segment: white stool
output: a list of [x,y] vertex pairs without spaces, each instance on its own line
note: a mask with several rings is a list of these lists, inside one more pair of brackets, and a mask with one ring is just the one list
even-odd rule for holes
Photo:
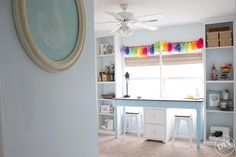
[[[130,128],[130,124],[132,124],[133,120],[135,120],[137,125],[138,138],[139,137],[140,137],[141,130],[141,126],[142,114],[139,112],[126,112],[124,120],[124,128],[123,126],[124,130],[123,131],[124,135],[126,134],[127,130],[131,129]],[[128,121],[128,126],[127,124]]]
[[180,122],[183,121],[185,121],[187,124],[189,137],[189,141],[192,145],[193,130],[193,123],[192,116],[190,115],[186,116],[180,115],[175,115],[174,128],[173,134],[172,141],[174,141],[176,136],[178,136]]

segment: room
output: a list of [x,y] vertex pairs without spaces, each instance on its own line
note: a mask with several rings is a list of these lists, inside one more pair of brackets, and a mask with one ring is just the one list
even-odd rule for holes
[[236,130],[235,126],[236,116],[235,111],[236,103],[235,84],[236,72],[234,67],[236,60],[235,34],[236,26],[235,0],[202,0],[198,1],[190,0],[145,0],[49,0],[45,1],[33,0],[0,0],[0,129],[0,157],[170,157],[174,156],[219,157],[223,156],[234,157],[235,153]]
[[[158,156],[168,150],[165,156],[188,156],[218,156],[214,149],[216,138],[221,138],[215,132],[222,131],[222,136],[235,137],[233,100],[235,87],[232,73],[225,77],[221,69],[228,66],[232,68],[235,60],[233,44],[231,38],[229,44],[223,43],[223,33],[229,30],[233,32],[234,16],[234,1],[218,1],[214,4],[210,1],[196,1],[180,1],[169,1],[136,1],[128,0],[113,1],[101,0],[95,2],[95,44],[97,79],[97,98],[99,146],[100,156]],[[188,101],[202,101],[203,108],[200,112],[194,106],[199,106]],[[198,130],[201,126],[200,137],[202,151],[197,151],[198,145]],[[212,97],[219,97],[219,101],[213,104]],[[203,119],[201,123],[197,121],[198,113]],[[228,104],[229,109],[223,109],[226,100]],[[225,93],[229,98],[224,100]],[[212,38],[213,33],[218,37]],[[219,9],[226,6],[227,9]],[[224,27],[230,28],[224,31]],[[224,154],[229,156],[234,154]],[[229,8],[233,9],[231,13]],[[216,43],[212,43],[213,39]]]

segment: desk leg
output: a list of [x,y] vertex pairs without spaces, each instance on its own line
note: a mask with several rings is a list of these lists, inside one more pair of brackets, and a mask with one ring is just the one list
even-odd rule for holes
[[125,108],[124,106],[120,107],[122,106],[116,106],[115,112],[114,115],[114,120],[115,138],[119,138],[119,137],[121,133],[122,132],[120,132],[122,128],[120,127],[124,127],[123,128],[125,127],[121,125],[125,125],[124,121],[125,119],[126,118],[124,112],[125,114]]
[[119,120],[118,115],[119,108],[118,105],[115,109],[114,118],[114,125],[115,129],[114,127],[115,131],[115,138],[119,138],[119,125],[118,118]]
[[125,136],[126,128],[126,115],[125,106],[123,106],[122,114],[123,120],[122,118],[123,129],[123,133]]
[[197,148],[200,149],[201,134],[202,128],[202,124],[203,126],[202,121],[202,113],[201,109],[197,109],[197,117],[196,122],[197,126],[196,131],[197,129]]

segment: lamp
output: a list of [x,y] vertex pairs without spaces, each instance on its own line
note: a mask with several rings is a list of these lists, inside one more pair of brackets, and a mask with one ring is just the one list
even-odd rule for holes
[[130,97],[128,94],[128,81],[130,78],[129,73],[127,71],[124,76],[125,76],[126,82],[126,95],[123,96],[125,97]]

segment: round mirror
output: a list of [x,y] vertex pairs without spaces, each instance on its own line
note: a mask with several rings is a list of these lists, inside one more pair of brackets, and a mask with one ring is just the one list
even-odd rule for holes
[[83,0],[48,0],[44,1],[34,0],[13,0],[13,13],[17,32],[20,40],[26,52],[36,64],[37,64],[43,69],[52,72],[56,72],[65,70],[72,66],[80,56],[82,49],[84,44],[86,27],[85,22],[85,12],[83,2]]

